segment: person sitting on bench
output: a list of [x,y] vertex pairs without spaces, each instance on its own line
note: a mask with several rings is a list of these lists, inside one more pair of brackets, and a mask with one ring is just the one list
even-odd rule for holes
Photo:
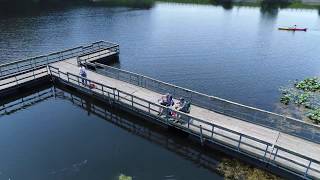
[[191,103],[187,101],[183,98],[180,98],[178,104],[177,102],[177,106],[174,108],[182,112],[189,113],[190,113],[190,111]]
[[[172,106],[174,105],[173,96],[171,94],[167,93],[161,97],[158,101],[161,105],[168,107]],[[159,110],[159,114],[162,114],[163,109],[161,107]]]

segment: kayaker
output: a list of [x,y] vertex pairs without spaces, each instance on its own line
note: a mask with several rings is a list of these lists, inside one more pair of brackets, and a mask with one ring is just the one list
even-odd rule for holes
[[293,30],[297,29],[297,25],[294,25],[293,29],[295,29]]

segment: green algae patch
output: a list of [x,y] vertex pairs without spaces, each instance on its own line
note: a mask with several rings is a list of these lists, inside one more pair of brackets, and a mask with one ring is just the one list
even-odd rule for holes
[[120,174],[118,180],[132,180],[132,177],[131,176],[127,176],[123,174]]
[[234,159],[223,159],[217,168],[218,172],[223,175],[225,179],[230,180],[279,180],[282,179],[268,172],[254,167],[243,163],[238,160]]

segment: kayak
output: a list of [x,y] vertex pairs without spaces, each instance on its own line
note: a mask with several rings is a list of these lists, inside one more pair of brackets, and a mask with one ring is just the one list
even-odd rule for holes
[[294,31],[307,31],[307,28],[279,28],[277,29],[281,30]]

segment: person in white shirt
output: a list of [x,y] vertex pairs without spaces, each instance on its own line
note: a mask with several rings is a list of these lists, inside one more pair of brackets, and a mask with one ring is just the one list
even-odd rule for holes
[[86,85],[87,84],[87,80],[84,78],[87,78],[87,74],[84,66],[82,66],[79,68],[79,72],[81,73],[79,73],[82,78],[83,76],[82,81],[82,83]]

